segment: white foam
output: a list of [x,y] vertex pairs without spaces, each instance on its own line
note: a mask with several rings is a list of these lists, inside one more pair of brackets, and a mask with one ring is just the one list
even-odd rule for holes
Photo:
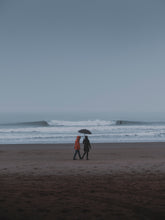
[[75,138],[78,134],[83,136],[83,134],[78,133],[78,130],[85,128],[89,129],[92,133],[89,138],[90,138],[91,142],[128,142],[132,141],[136,142],[143,141],[165,141],[165,125],[158,125],[154,124],[144,125],[116,125],[115,121],[94,120],[80,121],[67,121],[53,120],[49,122],[49,126],[26,126],[18,125],[14,127],[7,126],[7,127],[0,126],[0,143],[6,143],[4,144],[11,143],[74,143]]
[[75,127],[79,126],[83,126],[87,127],[92,126],[104,126],[115,125],[115,121],[111,121],[99,120],[95,120],[79,121],[65,121],[55,120],[51,120],[53,121],[49,121],[49,125],[54,126],[72,126],[70,127],[77,126]]

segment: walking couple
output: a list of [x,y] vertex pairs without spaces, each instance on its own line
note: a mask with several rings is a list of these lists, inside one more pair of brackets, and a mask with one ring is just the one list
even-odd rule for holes
[[85,136],[83,142],[84,148],[84,152],[82,156],[80,154],[80,142],[81,136],[77,136],[74,147],[75,151],[73,158],[73,160],[76,160],[76,156],[78,153],[79,159],[83,159],[86,154],[86,158],[88,161],[88,154],[91,148],[90,142],[87,136]]

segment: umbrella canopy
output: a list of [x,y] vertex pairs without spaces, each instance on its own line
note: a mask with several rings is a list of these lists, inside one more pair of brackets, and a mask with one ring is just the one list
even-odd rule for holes
[[78,131],[79,133],[88,134],[92,134],[92,132],[86,129],[82,129]]

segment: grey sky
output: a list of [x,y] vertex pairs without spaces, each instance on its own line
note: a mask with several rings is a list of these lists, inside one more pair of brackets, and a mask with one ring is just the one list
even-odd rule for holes
[[165,111],[165,104],[164,100],[165,88],[165,0],[26,0],[0,0],[0,111],[23,111],[40,112],[49,111],[105,111],[130,112],[139,111],[143,112]]

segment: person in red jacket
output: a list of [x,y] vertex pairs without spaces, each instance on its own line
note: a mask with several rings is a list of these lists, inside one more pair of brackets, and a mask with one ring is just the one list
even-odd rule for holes
[[73,158],[73,160],[76,160],[76,156],[78,153],[79,159],[81,159],[80,150],[80,142],[81,136],[77,136],[74,147],[75,151]]

